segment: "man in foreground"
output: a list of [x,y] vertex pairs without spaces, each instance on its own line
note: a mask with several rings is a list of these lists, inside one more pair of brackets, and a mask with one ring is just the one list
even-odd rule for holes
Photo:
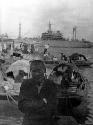
[[45,75],[46,71],[46,70],[45,66],[41,60],[35,60],[31,62],[31,68],[30,66],[32,77],[31,79],[25,79],[22,84],[20,88],[19,98],[18,103],[18,107],[21,112],[25,114],[24,115],[23,125],[56,125],[56,122],[54,122],[54,117],[56,110],[56,87],[54,83],[50,80],[46,79]]

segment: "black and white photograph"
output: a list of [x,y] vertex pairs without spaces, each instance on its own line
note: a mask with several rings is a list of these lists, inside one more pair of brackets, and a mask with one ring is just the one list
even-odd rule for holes
[[93,0],[0,0],[0,125],[93,125],[93,60]]

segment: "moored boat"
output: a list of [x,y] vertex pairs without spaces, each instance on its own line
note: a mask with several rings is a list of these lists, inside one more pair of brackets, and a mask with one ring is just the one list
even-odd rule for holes
[[70,57],[69,55],[70,62],[76,63],[75,64],[76,66],[81,67],[90,67],[93,63],[93,62],[92,62],[85,57],[84,55],[77,53],[73,53]]

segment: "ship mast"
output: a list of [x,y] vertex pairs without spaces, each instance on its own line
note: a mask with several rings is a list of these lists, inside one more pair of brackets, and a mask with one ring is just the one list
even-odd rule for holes
[[77,36],[76,32],[77,33],[76,29],[77,29],[76,25],[74,28],[73,26],[73,40],[76,40],[76,34]]
[[19,23],[19,34],[18,38],[21,39],[21,23]]
[[47,31],[51,32],[52,30],[51,29],[51,25],[52,25],[49,20],[49,30]]

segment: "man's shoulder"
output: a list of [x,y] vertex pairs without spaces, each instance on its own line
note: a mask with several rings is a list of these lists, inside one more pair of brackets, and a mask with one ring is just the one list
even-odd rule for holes
[[46,83],[45,86],[49,91],[51,93],[56,93],[57,89],[57,87],[55,83],[51,80],[50,79],[46,79]]
[[46,79],[46,84],[49,86],[54,86],[55,87],[56,86],[54,82],[52,81],[54,80]]
[[56,84],[52,81],[54,80],[48,79],[46,79],[46,82],[53,84]]
[[45,80],[47,84],[48,83],[54,84],[53,80],[48,79]]

